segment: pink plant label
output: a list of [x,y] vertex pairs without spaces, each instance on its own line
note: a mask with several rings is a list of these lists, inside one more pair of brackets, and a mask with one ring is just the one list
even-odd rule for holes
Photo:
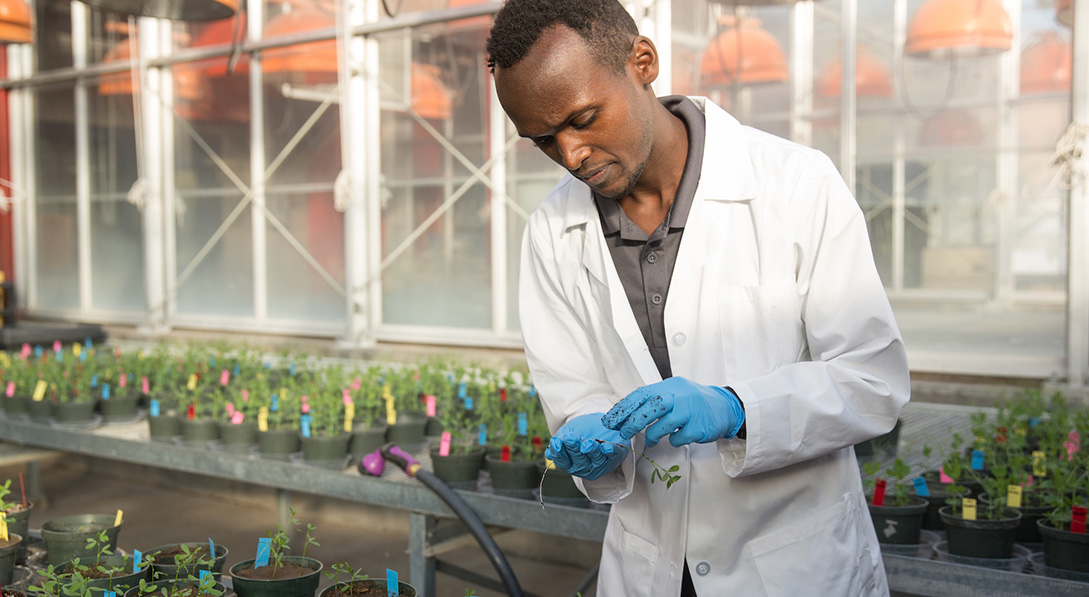
[[300,401],[304,404],[308,403],[308,399],[309,399],[307,395],[303,395],[300,397]]
[[143,376],[141,379],[141,387],[142,393],[146,394],[150,394],[149,381],[147,377]]
[[231,416],[231,422],[235,425],[239,425],[243,423],[245,417],[243,412],[239,411],[235,411]]
[[241,391],[241,398],[243,402],[244,403],[248,403],[249,395],[249,391],[245,389],[244,389],[242,390]]
[[876,479],[872,502],[873,506],[882,506],[884,503],[887,481],[883,479]]
[[450,451],[451,437],[451,432],[447,431],[443,431],[440,437],[440,441],[439,456],[448,456]]
[[1079,451],[1080,437],[1076,430],[1071,430],[1066,441],[1064,441],[1063,445],[1067,452],[1068,460],[1073,460],[1073,455]]
[[352,400],[349,389],[344,389],[342,393],[342,399],[345,406],[352,404]]
[[232,402],[228,402],[226,405],[226,412],[229,417],[233,416],[236,411],[234,404]]
[[301,409],[303,414],[306,414],[310,412],[310,405],[306,403],[304,403]]
[[436,397],[433,395],[425,395],[425,403],[426,415],[429,417],[436,417]]
[[8,381],[6,388],[6,397],[13,397],[15,389],[15,382]]
[[229,383],[230,373],[228,370],[225,369],[221,371],[220,384],[224,386]]
[[118,386],[121,388],[123,388],[127,387],[127,377],[122,371],[120,374]]
[[361,387],[361,381],[359,377],[355,377],[357,378],[354,378],[349,388],[353,391],[357,391],[362,388]]
[[26,359],[32,354],[32,350],[29,344],[25,343],[22,346],[20,354],[21,354],[21,358]]
[[939,470],[940,483],[945,484],[950,484],[954,483],[954,480],[946,474],[942,466]]
[[53,350],[55,353],[60,352],[63,350],[62,344],[60,340],[55,340],[53,346]]

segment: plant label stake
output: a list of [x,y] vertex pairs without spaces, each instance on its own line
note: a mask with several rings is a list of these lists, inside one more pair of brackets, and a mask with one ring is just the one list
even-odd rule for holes
[[133,573],[139,572],[139,567],[142,561],[142,552],[134,549],[133,552]]
[[447,431],[443,431],[440,436],[440,442],[439,455],[444,457],[449,455],[450,449],[451,439],[451,432]]
[[458,397],[464,400],[467,396],[467,385],[465,382],[461,382],[458,387]]
[[433,395],[425,395],[425,405],[426,415],[429,417],[435,417],[437,413],[436,410],[436,397]]
[[209,547],[211,556],[214,560],[215,556],[215,546],[214,542],[210,537],[209,539]]
[[23,480],[23,476],[21,471],[19,473],[20,487],[22,498],[22,502],[25,509],[28,503],[26,498],[25,487]]
[[223,369],[221,373],[220,382],[220,386],[224,386],[228,385],[230,377],[230,373],[227,369]]
[[301,430],[302,436],[307,438],[311,437],[310,414],[305,414],[300,417]]
[[872,502],[873,506],[880,506],[884,505],[885,495],[887,482],[883,479],[876,479]]
[[241,398],[243,403],[248,403],[249,395],[249,391],[245,389],[244,389],[240,391]]
[[941,484],[953,484],[955,481],[944,472],[944,467],[939,467],[939,479]]
[[399,594],[399,589],[398,576],[396,571],[387,568],[386,574],[387,594],[390,597],[397,597]]
[[1020,485],[1010,484],[1007,489],[1007,505],[1012,508],[1022,508],[1022,500],[1023,490]]
[[3,541],[7,541],[10,539],[7,521],[6,517],[0,516],[0,537]]
[[45,380],[39,380],[36,385],[32,397],[33,401],[39,402],[43,400],[47,389],[47,384]]
[[1064,441],[1063,445],[1067,452],[1067,460],[1073,460],[1074,454],[1079,451],[1080,437],[1077,431],[1071,430],[1068,435],[1068,439]]
[[929,497],[930,495],[927,483],[924,477],[921,476],[914,479],[913,483],[916,495],[923,497]]
[[186,386],[189,391],[195,390],[197,381],[197,375],[194,373],[189,376]]
[[120,526],[122,523],[123,515],[123,511],[119,508],[116,513],[114,524],[113,526]]
[[503,445],[501,448],[501,462],[509,462],[511,457],[511,449],[509,445]]
[[207,579],[212,576],[211,570],[206,569],[200,569],[199,572],[199,576],[201,583],[206,582],[206,578]]
[[97,388],[99,384],[98,383],[98,375],[94,373],[91,378],[90,386],[93,388]]
[[395,425],[397,421],[397,413],[392,401],[387,401],[387,425]]
[[1086,531],[1086,509],[1084,506],[1076,505],[1072,507],[1070,527],[1071,532],[1084,534]]
[[127,383],[128,377],[122,372],[121,371],[120,376],[118,383],[118,387],[121,388],[125,388],[127,387]]
[[243,412],[236,410],[231,417],[231,423],[234,425],[241,425],[244,421],[245,416]]
[[978,450],[973,450],[971,460],[970,467],[974,470],[982,470],[984,465],[984,451],[976,449]]
[[344,430],[346,433],[350,433],[353,427],[354,413],[354,404],[350,400],[344,407],[345,412],[344,417]]
[[473,399],[470,397],[466,397],[464,398],[465,408],[467,410],[473,410]]
[[55,340],[53,346],[53,350],[55,353],[59,353],[63,351],[63,349],[62,344],[60,340]]
[[15,389],[15,383],[11,381],[7,383],[5,395],[9,398],[13,397]]
[[79,357],[81,356],[81,347],[79,343],[77,342],[78,343],[73,343],[73,346],[72,351],[74,356]]
[[105,591],[103,597],[117,597],[116,592],[114,591]]
[[532,439],[532,444],[534,452],[542,451],[542,438],[539,436],[534,436]]
[[187,419],[192,420],[196,419],[195,407],[192,403],[187,406]]
[[518,412],[518,435],[523,436],[528,435],[528,426],[527,415],[523,412]]
[[268,431],[268,407],[260,407],[258,413],[258,429],[263,432]]
[[271,551],[271,538],[259,538],[257,553],[254,565],[254,569],[268,565]]
[[110,384],[104,383],[102,386],[102,400],[110,400]]
[[42,352],[43,354],[42,348],[39,344],[34,347],[34,358],[40,360],[42,357]]
[[235,408],[234,404],[232,402],[228,402],[225,407],[226,413],[228,417],[232,417],[236,409]]
[[30,355],[32,351],[30,346],[28,343],[24,343],[21,348],[20,355],[22,359],[26,360]]
[[1033,476],[1046,477],[1046,454],[1042,451],[1032,451],[1033,463]]
[[500,388],[499,391],[499,397],[501,402],[506,402],[507,400],[507,389],[505,388]]
[[966,520],[976,520],[977,516],[977,504],[975,499],[969,498],[962,498],[962,510],[963,512],[962,517]]
[[142,393],[146,395],[150,394],[149,380],[147,376],[143,376],[141,379],[141,389]]
[[481,424],[479,430],[479,445],[484,446],[487,444],[487,428],[485,424]]
[[149,406],[150,416],[155,417],[160,416],[160,402],[156,399],[151,399]]

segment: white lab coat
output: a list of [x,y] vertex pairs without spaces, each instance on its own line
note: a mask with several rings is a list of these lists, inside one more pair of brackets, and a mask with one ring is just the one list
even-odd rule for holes
[[[604,543],[598,589],[601,597],[678,596],[685,554],[700,597],[774,595],[880,595],[888,592],[880,551],[866,504],[852,445],[891,430],[910,393],[906,352],[874,263],[862,212],[831,162],[819,152],[742,125],[706,98],[691,98],[706,114],[707,133],[702,173],[677,256],[664,314],[672,373],[705,384],[730,386],[744,402],[748,437],[674,448],[665,440],[645,454],[664,467],[679,465],[680,481],[668,489],[663,482],[651,483],[652,466],[633,454],[612,474],[579,485],[590,499],[612,506]],[[524,236],[520,284],[520,314],[528,362],[552,432],[574,416],[605,411],[632,390],[660,379],[611,258],[589,188],[568,175],[531,216]],[[633,447],[644,451],[641,434]]]

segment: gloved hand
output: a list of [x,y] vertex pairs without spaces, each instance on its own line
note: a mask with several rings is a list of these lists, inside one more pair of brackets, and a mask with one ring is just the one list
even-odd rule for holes
[[592,481],[612,471],[627,457],[628,449],[611,442],[625,444],[629,443],[618,433],[603,426],[601,413],[577,416],[566,422],[550,440],[545,456],[554,462],[557,467],[575,476]]
[[603,426],[619,431],[622,438],[629,439],[646,427],[645,445],[652,448],[666,435],[670,436],[670,444],[676,447],[691,443],[709,443],[722,438],[732,438],[737,434],[745,420],[744,410],[738,397],[725,388],[702,385],[681,377],[671,378],[636,389],[615,405],[602,419]]

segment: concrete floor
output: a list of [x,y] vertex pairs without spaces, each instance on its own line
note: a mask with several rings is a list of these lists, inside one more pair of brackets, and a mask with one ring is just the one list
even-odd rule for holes
[[[42,463],[39,468],[43,498],[36,505],[29,522],[32,530],[51,518],[75,514],[124,512],[124,521],[117,546],[129,552],[176,542],[213,540],[229,549],[225,570],[235,563],[254,557],[258,540],[277,524],[272,491],[262,488],[151,469],[143,469],[95,459],[68,457],[51,463]],[[320,546],[311,546],[306,553],[326,564],[345,562],[374,577],[384,578],[387,568],[398,571],[402,581],[410,581],[406,512],[295,494],[290,500],[303,527],[313,523]],[[512,531],[496,537],[524,590],[535,594],[553,596],[570,595],[597,561],[600,545],[566,541],[552,536]],[[458,566],[497,580],[494,569],[475,541],[439,557]],[[490,597],[505,595],[441,573],[437,577],[437,595]],[[0,468],[0,480],[12,478],[16,488],[21,467]],[[333,581],[323,576],[322,589]],[[593,587],[582,595],[589,597],[595,594]],[[292,538],[301,546],[301,533]]]

